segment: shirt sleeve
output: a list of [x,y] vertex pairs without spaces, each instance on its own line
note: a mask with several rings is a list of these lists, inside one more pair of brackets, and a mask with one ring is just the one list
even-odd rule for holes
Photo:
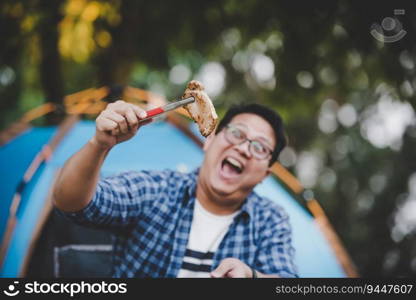
[[297,269],[294,263],[294,257],[295,251],[292,245],[292,232],[288,216],[285,212],[277,214],[281,216],[279,217],[271,216],[267,221],[261,235],[258,253],[256,261],[256,265],[260,271],[266,274],[273,274],[282,277],[298,277]]
[[95,193],[92,199],[85,208],[77,212],[69,212],[57,211],[78,224],[98,228],[121,229],[126,228],[136,223],[139,219],[144,205],[148,202],[154,201],[157,197],[164,184],[164,176],[162,172],[141,171],[143,172],[127,172],[100,180],[97,185]]

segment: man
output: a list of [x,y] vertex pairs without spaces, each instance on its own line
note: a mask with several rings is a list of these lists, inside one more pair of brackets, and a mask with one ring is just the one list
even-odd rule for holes
[[111,104],[96,118],[96,135],[77,153],[68,160],[57,179],[54,189],[54,203],[59,210],[77,223],[112,230],[116,237],[114,248],[114,277],[297,277],[293,260],[294,250],[291,243],[291,230],[287,215],[281,207],[253,192],[253,188],[270,173],[270,168],[285,145],[282,123],[280,116],[268,108],[254,104],[233,108],[228,111],[214,133],[207,138],[204,146],[205,156],[200,169],[188,174],[172,171],[135,171],[127,172],[99,181],[99,170],[106,156],[115,145],[133,137],[141,126],[151,121],[139,122],[146,117],[146,112],[134,105],[121,101]]

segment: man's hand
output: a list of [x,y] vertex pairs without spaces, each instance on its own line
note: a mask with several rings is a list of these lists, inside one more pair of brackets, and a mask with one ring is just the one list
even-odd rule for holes
[[223,260],[222,260],[218,267],[213,271],[211,273],[211,277],[214,278],[252,278],[253,274],[251,268],[243,262],[235,258],[227,258]]
[[135,135],[140,127],[151,122],[153,120],[151,119],[142,122],[138,122],[146,117],[146,112],[137,106],[118,99],[116,102],[108,104],[105,110],[102,111],[96,120],[96,133],[92,140],[93,143],[105,149],[110,149],[115,145],[131,138]]

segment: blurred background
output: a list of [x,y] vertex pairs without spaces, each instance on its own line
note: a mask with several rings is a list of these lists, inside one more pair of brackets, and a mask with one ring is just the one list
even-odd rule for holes
[[[189,80],[197,79],[203,82],[220,116],[233,104],[251,102],[262,103],[279,111],[284,119],[290,143],[278,160],[295,175],[307,189],[311,189],[325,210],[362,276],[416,277],[416,119],[415,115],[416,67],[416,10],[407,2],[396,1],[390,4],[337,1],[256,1],[252,0],[196,1],[160,1],[113,0],[103,1],[71,0],[0,0],[0,130],[6,128],[29,110],[46,102],[61,103],[65,95],[92,87],[129,85],[150,90],[171,99],[179,98]],[[38,126],[57,122],[55,114],[34,121]]]

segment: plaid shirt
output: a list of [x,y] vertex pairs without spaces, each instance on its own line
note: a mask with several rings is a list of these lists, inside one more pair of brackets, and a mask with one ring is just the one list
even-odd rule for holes
[[[83,210],[73,213],[62,213],[79,224],[95,227],[109,229],[115,232],[113,277],[176,277],[180,269],[187,245],[192,220],[198,170],[188,174],[166,170],[156,171],[127,172],[101,180],[97,186],[96,192],[92,200]],[[216,268],[223,259],[230,257],[237,258],[260,272],[267,274],[274,274],[284,277],[297,277],[296,268],[293,262],[294,250],[292,246],[291,229],[287,215],[281,207],[253,192],[246,199],[215,254],[213,260],[212,271]]]

